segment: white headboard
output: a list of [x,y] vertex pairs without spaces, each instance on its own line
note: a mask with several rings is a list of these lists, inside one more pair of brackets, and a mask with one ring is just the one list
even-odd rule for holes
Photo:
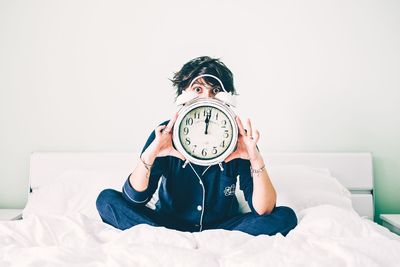
[[[373,180],[372,157],[371,153],[265,153],[264,158],[266,164],[301,164],[318,168],[326,168],[330,170],[333,176],[337,178],[343,185],[349,189],[352,194],[353,205],[356,211],[362,216],[372,219],[374,215]],[[138,160],[139,153],[115,153],[53,152],[36,152],[31,154],[30,165],[30,186],[33,191],[43,185],[48,183],[55,177],[62,172],[73,169],[94,170],[116,170],[130,172],[134,169]]]

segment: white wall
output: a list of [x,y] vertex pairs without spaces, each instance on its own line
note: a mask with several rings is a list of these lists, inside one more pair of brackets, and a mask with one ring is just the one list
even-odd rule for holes
[[386,212],[400,212],[399,204],[400,146],[398,140],[400,132],[400,77],[400,2],[396,1],[198,1],[76,1],[43,0],[39,1],[0,1],[0,207],[23,207],[26,201],[29,164],[29,156],[32,151],[133,151],[141,149],[150,131],[160,122],[170,117],[174,111],[174,91],[168,79],[189,59],[202,55],[220,57],[234,72],[239,94],[240,116],[252,118],[255,126],[262,132],[260,147],[265,151],[373,151],[375,158],[377,209]]

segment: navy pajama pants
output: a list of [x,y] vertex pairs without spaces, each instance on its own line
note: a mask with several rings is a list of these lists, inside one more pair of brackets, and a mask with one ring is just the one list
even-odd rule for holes
[[[137,206],[130,203],[124,198],[121,192],[111,189],[106,189],[101,192],[97,199],[96,204],[99,214],[104,222],[122,230],[127,229],[139,224],[146,224],[154,226],[160,226],[176,230],[193,232],[198,231],[189,226],[176,221],[158,211],[153,210],[145,206]],[[274,235],[278,233],[285,235],[297,225],[297,218],[293,210],[288,207],[281,206],[275,208],[270,214],[262,215],[255,214],[251,212],[238,215],[220,224],[209,226],[204,226],[202,230],[213,229],[238,230],[256,236],[261,234],[270,235]]]

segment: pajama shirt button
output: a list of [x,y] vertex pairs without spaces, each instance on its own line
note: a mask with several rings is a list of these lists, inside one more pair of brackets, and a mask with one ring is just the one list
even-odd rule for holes
[[202,206],[200,205],[198,205],[197,208],[198,211],[201,211],[202,210]]

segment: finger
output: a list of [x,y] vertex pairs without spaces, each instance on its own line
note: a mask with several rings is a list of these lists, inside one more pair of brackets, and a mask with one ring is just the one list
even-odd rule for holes
[[174,124],[178,116],[178,113],[175,113],[173,117],[171,119],[167,125],[165,129],[166,132],[169,133],[171,132]]
[[156,137],[160,136],[163,131],[164,130],[166,126],[165,125],[161,125],[159,126],[155,129],[155,133]]
[[242,123],[238,115],[236,118],[236,119],[238,126],[240,135],[245,136],[246,134]]
[[247,119],[246,126],[247,124],[248,135],[252,138],[253,135],[251,122],[250,119]]
[[260,139],[260,134],[258,130],[255,131],[255,136],[254,137],[255,143],[258,143],[259,137]]

